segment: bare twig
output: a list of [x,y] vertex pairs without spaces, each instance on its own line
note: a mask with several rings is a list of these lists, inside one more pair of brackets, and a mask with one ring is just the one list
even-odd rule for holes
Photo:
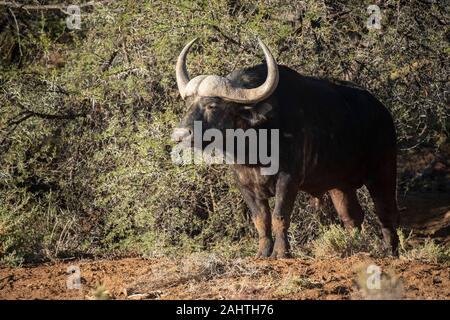
[[[14,1],[0,1],[0,6],[5,6],[9,8],[9,9],[14,8],[12,9],[34,10],[59,10],[65,13],[68,13],[64,10],[70,5],[68,4],[60,4],[38,5],[32,5],[20,4]],[[112,1],[109,0],[105,1],[100,1],[102,2],[94,1],[89,1],[85,3],[77,4],[76,5],[81,8],[86,7],[98,5],[102,5],[110,2]]]
[[20,32],[20,31],[18,23],[15,15],[13,11],[9,7],[9,12],[10,12],[14,20],[16,27],[16,29],[18,41],[20,56],[24,55],[22,53],[21,45]]
[[100,70],[102,72],[103,72],[109,69],[113,61],[117,55],[118,54],[118,50],[115,50],[111,55],[108,61],[104,62],[101,67]]
[[208,25],[214,30],[217,32],[224,38],[228,41],[234,44],[240,46],[238,47],[242,47],[242,46],[240,42],[225,34],[225,32],[216,25],[212,24]]

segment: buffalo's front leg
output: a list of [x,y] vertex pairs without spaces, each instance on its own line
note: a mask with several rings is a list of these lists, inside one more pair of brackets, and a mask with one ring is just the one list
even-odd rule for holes
[[290,257],[289,244],[287,235],[290,222],[290,218],[291,214],[298,190],[298,186],[294,182],[290,174],[280,173],[277,181],[276,192],[275,207],[272,216],[272,227],[275,238],[274,248],[271,257],[274,258],[285,258]]
[[273,243],[271,227],[271,220],[270,209],[269,204],[267,199],[259,199],[254,197],[253,195],[246,191],[242,191],[244,198],[250,210],[252,215],[252,219],[257,230],[259,238],[259,244],[258,251],[256,256],[257,258],[270,256],[273,247]]

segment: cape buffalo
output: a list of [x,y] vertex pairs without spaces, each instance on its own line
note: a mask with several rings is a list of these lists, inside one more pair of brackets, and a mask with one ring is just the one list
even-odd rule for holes
[[[289,246],[287,236],[291,214],[297,193],[302,190],[318,198],[329,191],[335,208],[346,227],[360,227],[363,221],[364,213],[357,199],[356,190],[364,185],[368,188],[375,205],[376,212],[381,226],[386,249],[398,255],[398,238],[396,231],[399,218],[396,199],[396,134],[392,117],[386,108],[368,91],[346,82],[332,81],[305,76],[286,66],[278,65],[267,47],[259,39],[259,45],[264,53],[266,63],[241,70],[234,71],[226,77],[211,75],[200,75],[190,80],[186,67],[186,56],[196,38],[184,47],[179,56],[176,65],[176,78],[179,91],[186,104],[187,112],[172,137],[176,142],[193,140],[193,121],[201,121],[203,127],[224,130],[228,128],[258,128],[279,129],[279,171],[273,175],[262,175],[258,165],[234,164],[233,168],[238,185],[252,214],[252,218],[259,235],[258,257],[284,258],[289,256]],[[271,214],[268,201],[269,197],[275,197],[274,209]]]

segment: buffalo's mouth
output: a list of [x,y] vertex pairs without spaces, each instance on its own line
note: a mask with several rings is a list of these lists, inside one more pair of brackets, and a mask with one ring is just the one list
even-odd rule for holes
[[186,128],[175,128],[172,133],[171,138],[172,142],[182,145],[185,147],[201,150],[205,149],[207,146],[215,141],[215,137],[213,137],[211,141],[207,141],[203,140],[204,129],[200,134],[200,139],[195,142],[193,130]]
[[193,135],[191,130],[187,128],[175,128],[171,136],[172,141],[176,143],[184,142],[188,142],[193,140]]

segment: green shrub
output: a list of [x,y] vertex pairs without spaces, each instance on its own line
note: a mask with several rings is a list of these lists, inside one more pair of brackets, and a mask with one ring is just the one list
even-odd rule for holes
[[[169,134],[184,111],[174,79],[174,63],[181,48],[190,38],[201,38],[189,56],[189,70],[192,75],[209,73],[226,74],[237,68],[259,63],[263,57],[255,42],[259,36],[273,51],[278,62],[289,66],[306,75],[351,80],[369,89],[387,105],[395,119],[401,148],[409,148],[421,143],[437,148],[447,140],[448,126],[445,98],[447,74],[443,63],[448,57],[446,30],[441,24],[449,10],[443,3],[427,4],[423,2],[403,4],[398,8],[391,0],[382,5],[382,31],[366,30],[367,5],[357,1],[171,1],[152,0],[139,2],[122,0],[82,8],[82,30],[68,30],[64,24],[65,15],[58,10],[28,10],[17,8],[0,11],[0,254],[3,262],[17,263],[68,256],[118,256],[134,254],[149,256],[185,253],[203,250],[220,250],[234,255],[238,243],[249,243],[242,251],[249,255],[255,251],[254,232],[246,207],[226,167],[176,167],[170,160]],[[300,195],[295,208],[290,236],[294,247],[300,248],[320,234],[319,225],[337,222],[329,207],[317,214],[308,204],[309,196]],[[354,250],[352,241],[343,244],[345,254]]]

